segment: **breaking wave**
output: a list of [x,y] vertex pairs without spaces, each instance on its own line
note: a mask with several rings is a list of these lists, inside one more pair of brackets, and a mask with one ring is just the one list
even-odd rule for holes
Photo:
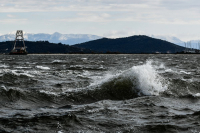
[[[134,66],[124,71],[120,71],[114,74],[107,72],[107,74],[103,76],[96,77],[89,86],[82,88],[77,88],[70,89],[65,87],[64,83],[60,88],[62,88],[59,92],[57,86],[52,86],[52,89],[48,88],[37,88],[37,91],[29,90],[28,94],[27,91],[18,93],[19,90],[11,89],[7,90],[3,89],[6,87],[0,87],[4,90],[4,94],[9,95],[10,92],[12,92],[12,96],[14,97],[13,93],[21,96],[22,93],[25,98],[28,95],[34,95],[34,98],[39,99],[46,97],[52,101],[55,99],[52,97],[57,97],[57,102],[61,101],[60,100],[70,104],[71,103],[89,103],[101,100],[107,100],[105,99],[116,100],[131,99],[143,96],[156,96],[161,94],[165,95],[169,95],[177,97],[189,97],[200,98],[200,91],[194,91],[199,84],[197,81],[195,87],[193,82],[190,87],[189,86],[190,90],[187,89],[188,84],[189,83],[180,79],[178,80],[174,79],[170,80],[163,77],[159,71],[160,68],[164,69],[168,69],[163,64],[161,65],[152,60],[148,60],[145,64]],[[36,71],[27,71],[3,69],[0,73],[3,79],[4,85],[9,86],[16,85],[20,85],[25,88],[29,85],[36,85],[39,81],[31,79],[38,75],[42,75]],[[36,66],[37,68],[44,69],[49,69],[42,66]],[[10,80],[13,80],[12,85],[10,85]],[[17,81],[20,79],[24,79],[19,82]]]
[[7,75],[12,76],[22,76],[31,77],[35,77],[32,75],[27,73],[29,72],[22,70],[21,71],[17,70],[3,69],[1,71],[0,69],[0,74],[3,74],[3,76]]
[[[152,60],[148,61],[145,64],[137,66],[133,66],[133,67],[127,70],[116,75],[107,75],[102,82],[101,87],[101,88],[105,88],[110,89],[113,91],[120,91],[119,95],[123,94],[126,90],[130,90],[126,93],[129,95],[130,93],[134,93],[135,96],[150,95],[159,95],[160,93],[165,91],[168,87],[168,81],[167,81],[162,77],[159,75],[157,71],[152,64]],[[106,78],[106,82],[105,80]]]
[[84,98],[87,101],[95,100],[95,101],[108,99],[115,100],[129,99],[136,98],[141,96],[145,96],[158,95],[168,89],[168,81],[166,80],[161,76],[160,76],[155,68],[152,64],[152,61],[147,61],[145,64],[137,66],[133,66],[133,67],[125,71],[115,74],[106,74],[105,76],[94,79],[93,83],[88,86],[88,87],[80,89],[74,90],[70,90],[65,92],[65,95],[67,95],[74,99],[82,99],[82,103]]

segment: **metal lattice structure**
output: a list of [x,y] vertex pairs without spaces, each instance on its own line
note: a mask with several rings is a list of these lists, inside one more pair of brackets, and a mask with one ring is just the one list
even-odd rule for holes
[[[23,35],[23,31],[21,30],[17,30],[16,35],[16,36],[13,49],[9,54],[12,55],[27,55],[26,47],[25,44]],[[21,46],[18,45],[22,44],[21,45]]]
[[16,45],[17,41],[22,41],[23,42],[23,46],[25,46],[20,48],[23,48],[26,52],[26,47],[24,42],[23,31],[21,30],[17,30],[16,35],[14,46],[13,50],[16,49]]

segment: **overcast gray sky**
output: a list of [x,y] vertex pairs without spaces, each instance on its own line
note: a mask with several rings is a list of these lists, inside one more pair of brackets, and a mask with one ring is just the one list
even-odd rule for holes
[[200,39],[200,0],[0,0],[0,34],[5,34],[20,29],[30,33],[50,33],[59,32],[65,34],[91,34],[109,37],[121,37],[141,34],[148,35],[166,35],[175,36],[185,41],[195,39]]

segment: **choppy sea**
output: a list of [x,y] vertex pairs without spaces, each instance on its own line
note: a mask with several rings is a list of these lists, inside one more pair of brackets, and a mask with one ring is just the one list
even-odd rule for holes
[[0,132],[17,133],[25,132],[36,133],[152,133],[200,133],[200,55],[141,55],[136,55],[34,55],[20,56],[0,55]]

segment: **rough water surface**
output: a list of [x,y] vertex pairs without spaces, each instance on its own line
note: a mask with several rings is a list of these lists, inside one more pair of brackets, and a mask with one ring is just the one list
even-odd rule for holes
[[200,55],[36,55],[18,56],[0,55],[0,132],[10,132],[19,133],[23,132],[56,133],[63,133],[67,132],[76,133],[129,133],[127,132],[144,133],[154,132],[163,133],[200,133],[200,127]]

